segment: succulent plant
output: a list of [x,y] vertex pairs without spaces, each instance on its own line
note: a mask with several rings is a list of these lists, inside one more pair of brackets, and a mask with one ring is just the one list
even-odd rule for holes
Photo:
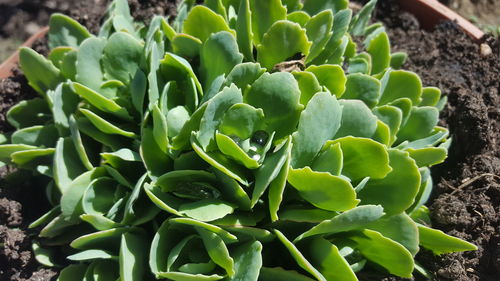
[[[429,167],[444,162],[450,142],[447,129],[437,126],[439,113],[446,101],[436,87],[424,87],[417,74],[399,69],[406,59],[405,53],[391,53],[388,36],[381,23],[369,24],[376,1],[372,0],[353,17],[347,0],[206,0],[203,6],[191,0],[181,2],[177,17],[171,21],[156,15],[148,27],[133,21],[126,0],[114,0],[108,10],[107,17],[97,37],[75,21],[59,13],[51,16],[49,38],[50,53],[47,59],[27,47],[20,50],[20,64],[31,86],[40,94],[39,98],[23,101],[9,111],[6,118],[17,130],[5,138],[9,143],[0,145],[0,160],[48,178],[47,195],[54,208],[30,226],[41,229],[33,250],[41,263],[50,266],[70,265],[61,270],[59,280],[264,280],[357,280],[356,273],[367,266],[402,277],[411,277],[414,271],[427,274],[413,259],[422,246],[436,254],[477,249],[473,245],[431,228],[426,202],[433,187]],[[62,255],[68,258],[62,262],[55,258]]]

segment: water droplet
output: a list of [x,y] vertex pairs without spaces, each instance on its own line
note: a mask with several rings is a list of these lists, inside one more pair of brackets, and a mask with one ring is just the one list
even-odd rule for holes
[[252,142],[262,146],[266,144],[267,140],[268,142],[269,135],[268,133],[262,130],[259,130],[254,133],[251,139]]

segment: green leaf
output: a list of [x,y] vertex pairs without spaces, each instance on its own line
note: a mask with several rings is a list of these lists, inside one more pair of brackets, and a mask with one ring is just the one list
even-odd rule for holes
[[64,194],[68,187],[69,187],[73,180],[86,171],[86,169],[83,165],[77,153],[74,145],[71,138],[59,138],[54,155],[53,170],[54,168],[54,179],[58,187],[62,194]]
[[327,141],[324,145],[318,154],[313,160],[310,166],[313,171],[322,172],[328,172],[335,176],[340,176],[343,166],[343,153],[341,148],[340,143],[334,143],[331,141]]
[[239,88],[245,91],[247,87],[252,84],[265,72],[265,68],[261,68],[260,64],[256,63],[246,62],[248,63],[242,63],[235,66],[227,76],[224,85],[229,87],[233,83]]
[[329,9],[331,9],[333,12],[335,14],[341,10],[348,8],[348,5],[349,1],[347,0],[305,0],[303,10],[307,12],[311,15],[314,15],[321,11]]
[[106,39],[94,37],[90,37],[84,41],[80,46],[79,52],[77,53],[76,68],[76,82],[78,82],[93,90],[98,91],[104,81],[104,75],[101,66],[101,60],[106,43]]
[[241,0],[238,12],[238,15],[235,28],[237,41],[240,51],[244,56],[247,61],[254,61],[253,52],[253,46],[252,39],[253,35],[252,28],[252,13],[250,9],[250,0]]
[[389,215],[401,213],[413,204],[415,197],[418,192],[421,177],[416,164],[414,160],[410,158],[409,153],[393,149],[389,149],[389,164],[393,170],[383,179],[370,180],[362,190],[357,194],[364,204],[381,204],[384,208],[385,212]]
[[317,93],[322,91],[322,87],[314,74],[310,72],[302,71],[295,71],[291,73],[293,74],[298,83],[301,94],[300,97],[300,103],[305,106],[306,106],[310,99]]
[[287,249],[292,256],[300,267],[313,276],[318,280],[322,281],[326,281],[327,279],[315,268],[311,264],[303,255],[292,242],[289,241],[280,231],[275,229],[274,231],[276,235],[281,242]]
[[[166,79],[175,81],[178,87],[184,94],[180,96],[182,105],[183,105],[193,111],[195,110],[198,104],[199,96],[203,96],[203,91],[201,85],[190,64],[183,58],[171,53],[166,53],[164,59],[160,63],[160,74]],[[151,92],[150,94],[150,107],[157,101],[151,98]]]
[[60,133],[67,132],[67,129],[70,128],[69,119],[72,114],[76,112],[80,99],[68,83],[60,84],[52,94],[52,109],[54,122],[58,129]]
[[229,252],[227,248],[222,239],[218,235],[203,228],[196,228],[197,232],[198,232],[202,239],[206,249],[212,261],[224,269],[229,277],[235,276],[234,265],[234,260],[230,257]]
[[274,268],[262,267],[260,272],[259,279],[257,280],[264,281],[312,281],[314,280],[310,278],[298,273],[299,272],[289,270],[285,270],[282,268]]
[[173,52],[183,57],[188,58],[194,58],[200,55],[200,52],[202,44],[201,40],[193,36],[186,34],[176,34],[173,38],[171,43]]
[[287,14],[287,20],[298,24],[302,27],[305,27],[307,23],[311,18],[311,16],[305,12],[303,11],[294,11],[294,12]]
[[391,138],[390,143],[393,143],[396,139],[396,135],[400,128],[402,121],[403,115],[402,110],[397,107],[388,105],[382,105],[384,106],[377,107],[372,111],[377,117],[380,121],[384,122],[388,126],[390,130]]
[[373,108],[378,102],[380,91],[381,84],[379,80],[368,75],[363,74],[360,73],[348,74],[346,84],[346,89],[342,97],[344,99],[358,99],[363,101],[368,107]]
[[57,280],[60,281],[72,281],[76,279],[77,280],[83,280],[88,266],[84,264],[73,264],[75,265],[70,265],[66,267],[61,271]]
[[341,254],[336,246],[325,239],[321,238],[316,238],[310,242],[309,251],[310,260],[312,261],[327,280],[350,281],[358,281],[358,280],[350,265]]
[[276,131],[275,140],[279,140],[295,131],[300,116],[300,112],[303,107],[299,102],[300,96],[300,90],[297,83],[292,74],[285,72],[272,73],[274,74],[265,73],[256,80],[252,85],[250,89],[244,98],[247,103],[257,108],[261,108],[264,112],[267,129],[266,130],[268,133]]
[[211,34],[216,33],[220,31],[227,31],[233,33],[235,32],[231,30],[225,21],[223,17],[217,14],[208,8],[204,6],[199,5],[192,8],[183,24],[183,33],[191,35],[198,38],[203,42],[209,38]]
[[208,222],[223,218],[223,217],[234,212],[234,208],[233,206],[222,201],[217,199],[203,199],[198,201],[190,203],[186,203],[179,206],[179,213],[191,218],[204,222]]
[[366,228],[377,231],[385,237],[393,240],[404,246],[414,257],[419,250],[418,243],[419,245],[419,234],[417,226],[413,221],[406,213],[402,213],[397,215],[385,217],[373,222],[368,226]]
[[353,19],[351,23],[350,29],[350,33],[356,36],[360,36],[364,34],[366,27],[370,20],[373,12],[374,11],[377,0],[371,0],[363,6],[363,7],[356,15]]
[[139,65],[143,52],[144,46],[130,34],[125,32],[116,32],[110,36],[103,50],[102,64],[105,76],[108,80],[119,80],[126,84],[128,84],[135,74],[139,69]]
[[412,255],[406,248],[390,239],[385,237],[378,232],[366,229],[362,231],[359,235],[354,235],[348,238],[356,243],[356,247],[361,253],[364,256],[369,260],[387,269],[392,274],[406,278],[411,278],[414,267],[414,263]]
[[452,236],[450,236],[439,230],[434,229],[418,224],[417,223],[420,242],[420,245],[425,248],[431,250],[434,254],[439,255],[447,253],[459,252],[466,251],[474,251],[478,249],[477,246]]
[[98,129],[102,132],[108,134],[115,135],[119,135],[130,138],[135,138],[136,136],[135,132],[126,131],[111,123],[107,121],[93,112],[89,110],[81,108],[78,110]]
[[11,154],[12,162],[16,164],[20,167],[30,169],[35,169],[38,165],[49,164],[52,162],[52,156],[55,150],[54,148],[50,148],[46,149],[37,149],[22,151],[15,152]]
[[285,163],[284,164],[276,178],[270,183],[268,195],[269,209],[270,215],[273,222],[278,220],[278,211],[283,200],[284,193],[287,182],[287,180],[291,158],[291,150],[288,150]]
[[9,110],[6,117],[8,122],[17,129],[39,125],[45,125],[51,117],[50,114],[50,110],[46,101],[40,98],[35,98],[28,100],[24,100],[15,105],[11,108]]
[[20,144],[31,145],[41,147],[54,147],[58,139],[58,134],[57,130],[54,125],[47,125],[43,126],[36,126],[24,128],[16,131],[11,135],[11,144]]
[[333,34],[332,29],[334,17],[331,10],[325,10],[312,17],[305,26],[307,36],[312,42],[311,48],[309,53],[305,61],[306,63],[310,62],[322,52]]
[[291,165],[295,168],[301,168],[310,165],[312,161],[321,149],[326,141],[331,139],[337,132],[341,123],[342,110],[335,96],[325,92],[321,92],[314,95],[307,105],[304,111],[302,111],[297,131],[293,135],[292,160]]
[[[223,134],[216,133],[216,142],[218,147],[221,152],[230,158],[249,169],[257,169],[260,165],[259,161],[250,156],[231,138]],[[258,153],[257,155],[259,157]]]
[[70,52],[76,51],[75,50],[75,48],[71,47],[57,47],[53,49],[52,49],[48,55],[48,58],[54,65],[55,66],[61,70],[61,66],[64,56]]
[[142,128],[142,139],[140,149],[140,154],[146,167],[149,174],[153,177],[158,177],[169,171],[172,165],[170,158],[158,144],[155,140],[154,135],[153,129],[149,128]]
[[379,205],[366,205],[354,208],[332,218],[324,221],[298,236],[294,241],[299,241],[308,237],[319,235],[329,235],[342,232],[346,232],[366,228],[370,224],[380,219],[384,214],[384,209]]
[[394,69],[400,69],[407,60],[408,56],[407,53],[403,52],[396,52],[392,54],[391,55],[390,67]]
[[71,50],[73,51],[68,52],[63,56],[59,66],[62,74],[65,78],[74,81],[76,80],[77,69],[76,68],[76,64],[78,53],[79,52],[75,50]]
[[257,109],[247,104],[243,103],[237,103],[230,107],[225,113],[222,119],[219,129],[223,134],[230,136],[236,136],[243,140],[250,138],[254,132],[262,129],[264,120],[264,114],[262,109]]
[[197,139],[205,151],[207,148],[214,140],[215,136],[215,132],[217,129],[225,112],[233,105],[237,103],[241,103],[243,98],[242,97],[241,90],[234,85],[229,86],[231,87],[226,87],[209,101],[206,109],[200,122],[200,128],[197,134]]
[[370,41],[368,46],[366,50],[371,55],[372,59],[372,74],[376,74],[380,73],[390,66],[391,57],[390,56],[390,44],[389,39],[387,33],[382,32]]
[[407,149],[411,157],[415,160],[418,167],[424,167],[428,166],[429,167],[444,162],[448,155],[448,151],[446,148],[438,147],[426,147],[428,148],[416,149]]
[[148,245],[147,241],[142,233],[124,233],[121,238],[120,256],[119,260],[120,266],[120,275],[122,281],[141,281],[145,278],[144,274],[146,266],[147,249]]
[[77,261],[81,261],[99,259],[113,259],[117,258],[110,253],[111,252],[95,249],[91,250],[82,251],[76,254],[71,255],[66,257],[68,260]]
[[278,176],[283,167],[288,168],[288,166],[284,167],[284,165],[287,161],[289,157],[291,147],[291,141],[289,137],[285,144],[277,151],[271,154],[266,157],[263,163],[255,173],[255,184],[254,189],[252,195],[252,202],[251,206],[253,207],[268,187]]
[[439,120],[439,112],[437,108],[430,106],[425,106],[421,107],[413,107],[406,123],[399,131],[397,135],[398,139],[398,143],[406,140],[413,141],[424,138],[429,136],[434,128],[437,124]]
[[327,64],[325,65],[321,65],[317,66],[315,65],[308,67],[305,71],[311,72],[316,76],[318,80],[321,85],[326,87],[331,93],[337,97],[341,97],[345,90],[345,85],[347,80],[343,70],[339,65],[331,65]]
[[251,16],[251,20],[253,36],[253,40],[254,44],[258,46],[263,40],[264,35],[270,28],[275,22],[286,19],[287,10],[282,4],[280,0],[251,0],[250,3]]
[[359,100],[341,100],[340,104],[342,107],[342,118],[341,125],[335,136],[337,138],[347,136],[370,138],[375,133],[377,126],[377,118],[371,111],[366,104]]
[[98,109],[104,112],[109,113],[118,117],[125,120],[130,120],[132,119],[125,108],[119,105],[114,101],[95,91],[79,83],[72,83],[73,87],[78,95],[87,101]]
[[62,195],[60,202],[61,206],[62,215],[66,220],[74,222],[78,221],[79,215],[83,213],[81,203],[81,199],[85,191],[91,182],[96,178],[102,175],[103,171],[102,168],[96,168],[81,174],[77,177],[70,183],[65,191]]
[[294,188],[298,190],[302,198],[319,208],[332,211],[345,211],[355,207],[360,202],[356,198],[356,194],[351,184],[344,179],[324,172],[314,172],[308,167],[301,169],[290,169],[288,177],[288,181]]
[[41,264],[48,267],[53,267],[56,265],[55,256],[54,250],[50,248],[41,247],[40,243],[35,241],[32,245],[33,253],[36,260]]
[[[257,47],[257,61],[270,71],[276,64],[285,61],[290,58],[294,57],[298,53],[308,56],[312,43],[308,41],[305,29],[301,28],[299,24],[284,20],[281,20],[274,23],[264,35],[261,43]],[[272,3],[276,1],[268,1]]]
[[30,86],[43,96],[45,96],[47,91],[55,89],[59,83],[61,83],[64,79],[58,69],[54,66],[52,62],[47,59],[30,48],[26,47],[21,47],[19,51],[19,62],[22,70],[28,81]]
[[409,98],[412,102],[413,106],[419,104],[421,100],[422,88],[422,83],[418,75],[412,72],[405,71],[401,70],[395,71],[390,71],[383,76],[388,75],[386,83],[382,78],[382,89],[381,87],[382,94],[379,103],[381,105],[389,103],[396,100],[400,98]]
[[151,110],[153,118],[153,135],[156,142],[158,146],[162,151],[163,153],[167,153],[168,143],[168,129],[167,118],[159,108],[157,104],[155,104]]
[[49,48],[52,49],[61,46],[78,47],[82,42],[82,41],[91,36],[91,35],[87,29],[79,23],[71,18],[62,14],[56,13],[51,15],[49,22]]
[[112,178],[103,177],[94,180],[90,183],[82,197],[82,203],[83,209],[86,214],[95,215],[106,215],[116,201],[114,197],[117,189],[116,183]]
[[421,95],[422,100],[419,105],[420,106],[436,106],[439,102],[441,95],[441,91],[439,88],[433,87],[426,87],[422,89],[422,97]]
[[342,174],[349,177],[351,180],[356,181],[368,177],[372,179],[381,179],[387,176],[392,170],[389,164],[389,155],[384,145],[370,139],[364,138],[358,138],[350,136],[329,141],[333,144],[339,143],[343,156],[343,163]]
[[257,281],[259,276],[259,272],[262,266],[262,254],[261,254],[263,247],[261,243],[257,241],[248,242],[237,247],[231,251],[231,255],[234,259],[234,265],[235,275],[229,278],[228,281]]
[[71,242],[70,246],[76,249],[83,250],[93,249],[114,250],[119,248],[122,234],[126,233],[133,230],[133,228],[127,228],[123,227],[121,228],[114,228],[101,231],[95,232],[81,236]]
[[204,43],[201,49],[200,70],[204,82],[205,88],[209,87],[215,78],[223,74],[227,75],[234,67],[236,65],[242,62],[243,56],[239,52],[237,43],[235,37],[230,33],[226,31],[221,31],[210,36]]

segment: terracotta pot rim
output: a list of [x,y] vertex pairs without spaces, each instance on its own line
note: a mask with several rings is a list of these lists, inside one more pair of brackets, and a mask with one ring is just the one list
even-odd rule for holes
[[469,21],[437,0],[399,0],[402,9],[413,14],[417,18],[420,23],[422,28],[427,29],[431,29],[441,22],[446,20],[455,22],[458,26],[476,42],[481,42],[484,36],[484,32]]
[[[431,29],[442,21],[447,20],[456,22],[471,38],[477,42],[480,42],[484,36],[484,32],[467,20],[436,0],[399,0],[401,8],[413,14],[417,18],[424,29]],[[19,51],[16,51],[6,60],[0,65],[0,79],[6,78],[12,75],[12,68],[15,66],[19,59]],[[48,27],[43,27],[26,41],[21,45],[31,47],[36,40],[45,36],[48,32]]]
[[[17,50],[1,64],[0,65],[0,79],[3,79],[11,76],[12,74],[12,69],[14,68],[17,63],[19,59],[19,50]],[[48,26],[42,28],[34,34],[19,47],[31,47],[37,39],[42,38],[47,34],[49,29]]]

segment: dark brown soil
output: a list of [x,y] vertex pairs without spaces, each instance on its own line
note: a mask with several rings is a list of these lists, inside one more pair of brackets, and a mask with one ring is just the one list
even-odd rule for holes
[[[420,30],[417,22],[411,15],[399,12],[397,6],[390,1],[381,1],[376,18],[383,21],[388,27],[394,51],[407,51],[410,59],[404,67],[418,73],[426,85],[440,87],[450,100],[442,115],[442,124],[450,128],[454,141],[447,162],[434,169],[435,189],[430,204],[434,226],[448,233],[475,243],[479,247],[478,251],[434,257],[424,250],[416,259],[429,270],[436,280],[454,280],[458,281],[475,280],[494,281],[500,276],[500,197],[499,120],[500,110],[498,90],[500,85],[499,78],[500,47],[498,42],[488,38],[487,42],[494,53],[485,57],[481,55],[479,46],[469,39],[451,23],[443,23],[435,31],[429,32]],[[7,188],[5,175],[11,172],[4,169],[0,171],[0,242],[5,244],[0,250],[0,280],[51,280],[57,272],[38,267],[31,251],[31,237],[36,234],[27,230],[27,224],[48,209],[48,204],[40,204],[45,198],[41,191],[44,186],[34,181],[22,184],[11,184]],[[5,123],[5,112],[14,104],[23,99],[31,98],[36,95],[29,87],[21,73],[17,72],[14,77],[0,81],[0,132],[6,132],[12,129]],[[155,0],[131,0],[131,10],[138,20],[150,18],[151,14],[172,14],[173,1]],[[87,1],[75,1],[80,8],[70,13],[94,31],[99,24],[103,6],[91,4]],[[0,0],[0,21],[3,21],[4,2],[35,3],[60,1],[8,1]],[[396,278],[385,278],[367,273],[360,280],[399,280]],[[39,44],[37,50],[44,52],[44,44]],[[36,190],[41,194],[33,195]]]
[[388,27],[393,50],[408,52],[409,59],[404,68],[417,72],[421,77],[425,85],[439,87],[448,98],[449,102],[442,115],[441,124],[449,127],[454,141],[447,161],[434,169],[435,190],[429,205],[434,226],[452,235],[462,238],[475,244],[479,247],[478,251],[446,255],[434,259],[426,252],[418,260],[432,271],[436,280],[454,280],[458,281],[475,280],[497,280],[500,275],[500,165],[499,136],[500,98],[498,93],[500,86],[500,43],[489,36],[485,41],[493,51],[491,55],[483,56],[478,45],[473,42],[452,23],[443,23],[432,32],[420,31],[417,21],[410,15],[399,11],[397,5],[388,1],[383,1],[377,11],[377,18],[385,23]]
[[[45,281],[54,280],[58,269],[49,269],[41,267],[34,257],[31,246],[33,237],[36,237],[36,230],[29,230],[27,225],[50,209],[44,193],[45,182],[3,166],[0,170],[0,246],[0,281]],[[23,40],[32,34],[23,27],[32,22],[36,28],[47,24],[50,14],[54,12],[60,12],[70,15],[84,25],[92,32],[97,32],[108,0],[69,1],[65,0],[0,0],[0,31],[0,45],[2,39],[15,37]],[[25,99],[31,99],[38,95],[28,84],[22,72],[16,68],[12,77],[0,81],[0,134],[14,130],[6,121],[6,113],[12,106]],[[150,18],[156,14],[174,16],[176,0],[129,0],[132,14],[137,21],[143,21]],[[33,47],[37,52],[44,54],[49,53],[45,38],[35,43]]]

